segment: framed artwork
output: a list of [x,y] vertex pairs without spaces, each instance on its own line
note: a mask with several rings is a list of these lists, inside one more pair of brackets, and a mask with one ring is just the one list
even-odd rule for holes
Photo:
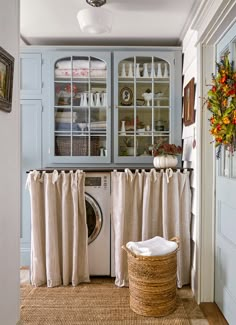
[[120,104],[125,106],[129,106],[132,105],[133,101],[133,94],[132,90],[128,87],[123,87],[120,91]]
[[11,111],[12,103],[13,79],[14,69],[14,58],[7,52],[1,47],[0,48],[0,109],[9,112]]
[[194,79],[193,77],[185,87],[184,90],[184,117],[184,125],[187,126],[188,126],[194,123],[195,121],[194,102],[194,95],[195,90]]

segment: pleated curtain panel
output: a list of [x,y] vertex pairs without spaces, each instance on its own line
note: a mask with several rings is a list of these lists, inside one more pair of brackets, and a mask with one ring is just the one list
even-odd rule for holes
[[48,173],[36,171],[30,172],[27,179],[27,183],[30,191],[31,209],[31,281],[32,285],[39,286],[45,284],[49,287],[61,285],[67,285],[71,283],[75,286],[82,282],[89,282],[88,253],[88,234],[86,218],[85,195],[84,181],[85,177],[85,173],[80,170],[75,171],[71,171],[67,173],[55,171]]
[[190,229],[191,207],[191,193],[190,186],[189,171],[185,170],[181,173],[178,169],[175,173],[170,169],[159,172],[152,168],[150,172],[142,171],[137,171],[133,173],[128,169],[123,172],[112,171],[112,220],[114,236],[115,276],[115,284],[120,287],[128,285],[128,276],[127,255],[121,247],[129,241],[140,241],[149,239],[155,236],[160,236],[169,239],[175,236],[180,237],[180,248],[177,254],[177,284],[179,288],[186,284],[190,284]]

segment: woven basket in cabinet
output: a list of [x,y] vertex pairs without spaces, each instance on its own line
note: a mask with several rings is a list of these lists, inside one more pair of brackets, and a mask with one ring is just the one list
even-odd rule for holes
[[[71,138],[67,136],[59,136],[55,138],[55,152],[56,156],[71,156]],[[72,156],[87,156],[89,152],[88,151],[89,141],[88,137],[73,137]],[[99,138],[97,137],[93,137],[90,142],[90,146],[91,156],[98,156],[99,154]]]
[[[130,293],[130,308],[136,313],[145,316],[150,316],[159,317],[167,315],[173,312],[176,308],[176,292],[177,270],[177,252],[178,248],[174,251],[168,254],[160,256],[143,256],[135,254],[125,246],[121,247],[127,252],[128,260],[129,289]],[[175,237],[170,240],[177,242],[179,247],[179,239]]]

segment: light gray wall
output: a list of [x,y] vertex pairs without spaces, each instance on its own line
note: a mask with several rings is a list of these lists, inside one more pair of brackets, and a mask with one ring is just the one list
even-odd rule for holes
[[[196,122],[196,115],[195,117],[195,123],[189,126],[183,126],[183,136],[182,134],[184,148],[183,153],[183,163],[184,167],[188,167],[193,168],[191,175],[192,204],[191,223],[191,250],[192,254],[191,277],[191,286],[193,291],[196,296],[198,295],[198,290],[199,282],[198,284],[197,261],[197,224],[198,220],[197,201],[197,179],[199,171],[199,166],[197,166],[197,155],[199,151],[200,144],[199,137],[197,133]],[[197,38],[197,32],[189,29],[185,36],[183,40],[183,52],[184,56],[183,73],[184,77],[183,88],[183,95],[184,93],[184,88],[193,77],[194,81],[198,88],[199,84],[197,81],[197,62],[198,56],[196,44]],[[197,95],[197,89],[196,87],[195,96],[195,103],[194,107],[196,111],[196,109],[198,100]],[[196,145],[194,148],[193,143],[196,140]]]
[[18,57],[19,47],[19,0],[0,0],[0,46],[10,53],[15,58],[14,81],[13,98],[12,113],[7,113],[0,110],[0,168],[1,175],[0,180],[0,325],[14,325],[19,319],[19,240],[20,236],[19,232],[20,224],[20,120],[19,89]]

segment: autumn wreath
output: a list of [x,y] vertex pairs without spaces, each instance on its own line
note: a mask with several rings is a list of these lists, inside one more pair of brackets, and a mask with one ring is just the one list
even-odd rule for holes
[[207,108],[211,111],[212,115],[210,119],[210,124],[211,128],[210,131],[214,138],[215,146],[218,147],[217,156],[219,157],[221,147],[223,145],[231,152],[235,151],[236,131],[236,71],[233,70],[233,63],[229,63],[229,53],[226,53],[217,64],[217,74],[212,76],[212,81],[213,83],[211,88],[208,92],[207,103]]

